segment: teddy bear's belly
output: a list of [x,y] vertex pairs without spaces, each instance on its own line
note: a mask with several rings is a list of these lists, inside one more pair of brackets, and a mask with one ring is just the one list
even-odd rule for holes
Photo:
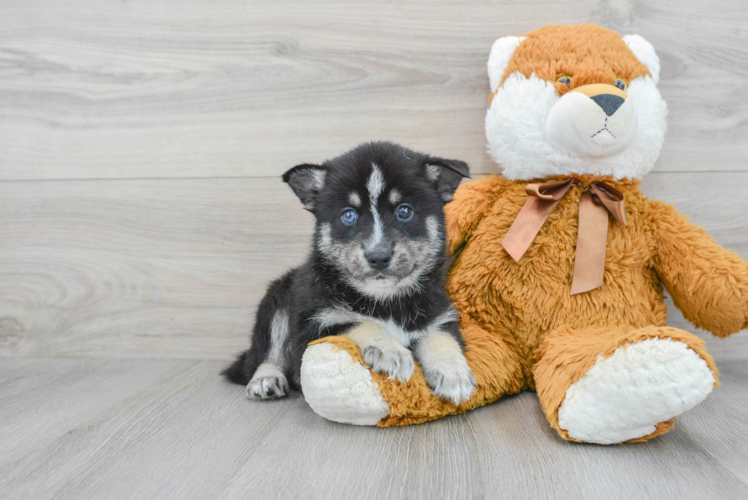
[[448,277],[448,292],[463,315],[492,333],[508,338],[529,359],[547,334],[560,326],[579,328],[590,326],[607,326],[627,329],[666,324],[666,313],[660,282],[652,268],[648,245],[643,245],[629,227],[625,238],[618,227],[610,227],[603,286],[584,294],[570,295],[576,243],[576,228],[557,223],[551,226],[557,230],[552,234],[542,230],[524,256],[516,263],[506,252],[495,235],[504,235],[508,227],[482,228],[463,250]]

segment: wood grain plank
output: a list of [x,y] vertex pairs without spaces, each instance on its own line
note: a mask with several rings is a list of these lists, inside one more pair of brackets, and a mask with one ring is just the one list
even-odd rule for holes
[[[282,426],[299,430],[299,434],[289,433],[279,436],[277,440],[268,440],[244,465],[227,486],[222,496],[231,499],[242,499],[250,490],[259,498],[357,498],[368,499],[385,498],[482,498],[485,493],[482,486],[484,479],[471,453],[474,446],[465,417],[446,419],[433,425],[386,429],[344,426],[324,420],[306,408],[302,412],[287,412]],[[304,461],[303,473],[294,475],[295,480],[286,480],[290,470],[300,470],[299,457],[310,457]],[[256,471],[263,471],[265,481],[256,481]],[[307,439],[299,440],[298,435],[303,435]],[[293,454],[286,453],[290,449],[296,450]]]
[[276,402],[251,402],[244,398],[241,387],[228,385],[216,376],[221,364],[215,361],[90,360],[8,360],[0,368],[0,421],[4,448],[9,442],[13,451],[0,455],[0,486],[6,498],[315,498],[405,499],[410,498],[609,498],[614,499],[743,498],[748,490],[748,470],[744,468],[748,404],[748,364],[733,361],[722,367],[724,385],[699,406],[681,417],[673,432],[643,445],[607,446],[569,444],[558,438],[545,421],[536,396],[529,391],[468,413],[417,426],[383,429],[334,424],[315,415],[299,395]]
[[224,382],[218,375],[221,364],[216,362],[133,360],[11,360],[0,367],[0,374],[12,377],[14,390],[8,390],[5,383],[0,389],[4,404],[0,410],[3,438],[3,453],[0,459],[0,486],[6,498],[216,498],[209,493],[222,483],[222,476],[244,463],[247,455],[269,436],[282,415],[303,402],[298,395],[283,404],[248,405],[241,388]]
[[[746,480],[745,451],[736,447],[744,444],[742,434],[735,444],[729,434],[746,425],[745,410],[739,410],[748,394],[744,382],[748,369],[746,363],[725,363],[723,374],[728,385],[724,391],[720,388],[703,403],[678,419],[675,429],[663,437],[641,444],[605,447],[585,444],[570,444],[560,439],[548,425],[535,395],[528,391],[472,412],[467,417],[479,445],[477,449],[487,491],[515,492],[519,498],[609,498],[667,499],[686,498],[743,498],[748,491]],[[741,411],[743,415],[732,418]]]
[[737,363],[723,363],[720,372],[722,386],[709,396],[708,404],[697,406],[679,422],[683,427],[683,431],[689,435],[700,448],[746,484],[748,484],[748,453],[748,432],[735,432],[735,428],[748,426],[748,393],[746,381],[748,377],[748,364],[744,361]]
[[193,361],[165,361],[153,363],[146,360],[71,362],[67,360],[6,360],[0,364],[0,397],[3,402],[0,412],[0,440],[2,447],[0,458],[0,488],[6,498],[12,498],[11,491],[20,497],[23,491],[29,499],[37,496],[28,490],[39,492],[74,469],[75,461],[90,454],[107,442],[106,428],[115,429],[125,424],[139,406],[168,390],[168,384],[199,362]]
[[469,7],[449,2],[382,0],[362,3],[327,0],[316,2],[219,0],[214,2],[156,0],[120,2],[16,0],[3,2],[0,11],[0,179],[62,179],[249,176],[276,176],[292,165],[334,156],[362,141],[384,138],[435,154],[467,160],[476,172],[490,172],[496,168],[485,152],[483,123],[488,91],[485,63],[492,43],[499,36],[522,33],[551,23],[597,22],[624,33],[639,32],[653,43],[662,58],[662,92],[670,106],[670,128],[658,171],[745,171],[748,154],[748,102],[740,97],[748,87],[748,46],[743,28],[748,24],[748,4],[734,0],[664,0],[659,2],[586,0],[570,4],[552,0],[471,2]]
[[[268,282],[304,259],[312,229],[312,218],[278,179],[247,179],[3,182],[0,187],[0,285],[0,356],[59,357],[137,357],[199,359],[227,359],[246,345],[255,309]],[[696,223],[706,226],[719,243],[748,258],[748,241],[743,214],[748,212],[748,199],[742,194],[748,182],[748,173],[650,174],[643,185],[645,193],[675,204]],[[702,332],[717,360],[748,359],[748,336],[741,334],[722,341]],[[672,307],[674,325],[694,331]]]
[[179,358],[223,357],[245,345],[254,309],[268,282],[305,257],[312,228],[311,215],[302,209],[297,199],[279,180],[247,180],[63,182],[0,183],[0,197],[4,198],[0,244],[0,321],[2,354],[28,356],[171,356]]

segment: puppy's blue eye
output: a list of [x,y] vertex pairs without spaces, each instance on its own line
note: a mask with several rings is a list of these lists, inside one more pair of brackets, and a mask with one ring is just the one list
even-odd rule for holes
[[343,223],[347,225],[351,225],[356,222],[358,217],[357,213],[354,209],[348,208],[343,211],[341,218]]
[[396,215],[399,220],[404,221],[408,221],[412,219],[414,214],[413,208],[406,204],[402,204],[397,207],[396,211]]
[[625,91],[627,87],[626,83],[622,80],[620,79],[616,79],[615,82],[616,87],[623,91]]

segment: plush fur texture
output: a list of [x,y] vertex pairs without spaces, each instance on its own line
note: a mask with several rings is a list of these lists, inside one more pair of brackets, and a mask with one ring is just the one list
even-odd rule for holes
[[686,344],[667,338],[649,338],[620,347],[607,359],[598,354],[597,362],[567,389],[562,403],[558,410],[558,428],[575,440],[604,444],[612,444],[649,435],[657,430],[656,425],[701,403],[712,390],[715,381],[712,370],[708,363]]
[[[260,306],[249,349],[223,372],[230,381],[247,385],[247,394],[252,400],[285,397],[290,387],[316,386],[314,380],[301,381],[301,360],[308,343],[325,336],[346,334],[359,346],[368,365],[392,379],[408,381],[414,370],[413,352],[424,367],[428,367],[427,380],[437,395],[458,402],[469,399],[476,383],[464,358],[457,314],[444,290],[445,235],[443,205],[450,199],[462,178],[468,176],[468,166],[463,162],[432,157],[386,142],[363,144],[348,153],[319,165],[305,164],[292,168],[282,176],[298,196],[304,207],[315,215],[316,223],[313,247],[306,262],[271,284]],[[452,340],[445,352],[444,342],[433,342],[445,335]]]
[[[655,87],[660,66],[652,48],[642,37],[622,37],[596,25],[548,27],[493,47],[513,52],[510,58],[492,53],[489,70],[506,66],[503,76],[491,75],[491,81],[500,83],[492,103],[486,130],[490,148],[504,173],[462,185],[446,208],[449,252],[458,256],[447,278],[447,291],[460,312],[465,356],[478,384],[473,397],[457,406],[431,396],[418,366],[409,382],[394,381],[373,372],[371,376],[390,412],[377,423],[381,426],[414,424],[465,411],[527,388],[536,390],[548,422],[566,440],[607,443],[643,441],[671,430],[676,416],[699,402],[718,384],[718,372],[701,339],[685,331],[666,326],[665,288],[688,320],[722,338],[748,327],[748,265],[736,254],[724,249],[671,206],[642,196],[638,179],[652,167],[663,140],[665,107]],[[639,131],[629,148],[603,159],[584,158],[551,146],[544,125],[551,110],[563,97],[586,85],[599,84],[613,88],[616,77],[625,79],[627,99],[642,98],[636,103]],[[620,191],[625,198],[627,224],[624,228],[610,216],[603,285],[587,293],[570,296],[578,227],[579,198],[589,184],[603,181]],[[526,184],[569,177],[579,180],[555,208],[523,257],[516,263],[500,244],[527,199]],[[366,366],[354,342],[341,337],[316,341],[348,353],[340,363]],[[561,75],[570,76],[571,85],[555,81]],[[356,412],[355,401],[346,411]]]
[[[350,354],[338,348],[329,341],[308,347],[305,352],[301,369],[301,376],[304,381],[304,398],[314,411],[328,420],[356,425],[375,425],[390,413],[389,404],[385,401],[372,378],[371,370],[364,366],[358,350],[359,361],[354,361]],[[342,340],[348,337],[337,337]],[[347,340],[354,346],[353,341]]]
[[[555,175],[584,174],[621,178],[640,178],[652,169],[662,147],[666,126],[667,107],[647,66],[638,60],[623,38],[613,32],[594,25],[547,27],[529,34],[517,45],[517,37],[508,37],[511,43],[495,43],[489,61],[491,81],[501,81],[501,87],[492,87],[493,98],[486,116],[486,133],[489,151],[503,176],[515,180],[540,179]],[[574,90],[592,84],[607,84],[614,91],[617,78],[625,83],[627,97],[623,106],[608,118],[591,99]],[[649,44],[640,36],[629,37],[629,42],[645,55],[655,74],[659,75],[659,62],[654,50],[644,51]],[[548,140],[578,129],[585,131],[591,127],[590,136],[599,130],[604,131],[594,137],[572,137],[571,143]],[[510,58],[500,77],[497,72],[503,67],[490,62],[503,59]],[[569,86],[556,80],[564,75],[570,78]]]

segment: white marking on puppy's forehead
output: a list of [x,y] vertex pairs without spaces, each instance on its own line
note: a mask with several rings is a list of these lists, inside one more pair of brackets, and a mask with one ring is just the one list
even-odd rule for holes
[[365,247],[372,248],[380,244],[384,237],[384,227],[380,216],[378,212],[377,205],[378,199],[385,187],[383,175],[380,169],[376,164],[372,163],[372,171],[366,185],[369,194],[370,208],[374,221],[374,225],[371,237]]
[[377,200],[383,191],[385,186],[384,182],[384,178],[380,168],[374,163],[372,163],[372,171],[367,181],[366,186],[369,193],[370,199],[372,199],[375,206]]
[[397,204],[402,200],[402,196],[400,192],[395,188],[391,189],[388,195],[388,200],[389,198],[390,203],[394,205]]
[[361,207],[361,200],[360,195],[356,192],[354,191],[349,194],[349,198],[348,198],[351,205],[357,208]]

